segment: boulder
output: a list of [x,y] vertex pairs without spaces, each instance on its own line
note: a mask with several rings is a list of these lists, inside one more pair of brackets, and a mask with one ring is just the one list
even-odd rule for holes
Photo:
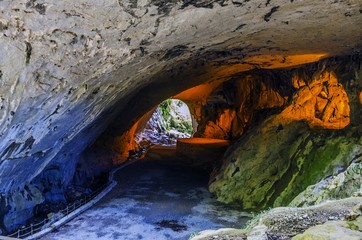
[[[362,163],[360,162],[358,163],[353,163],[344,171],[335,176],[332,176],[321,181],[314,185],[309,186],[309,187],[298,195],[289,205],[298,207],[309,206],[321,203],[325,201],[344,198],[352,196],[362,196]],[[360,158],[355,159],[360,161]]]

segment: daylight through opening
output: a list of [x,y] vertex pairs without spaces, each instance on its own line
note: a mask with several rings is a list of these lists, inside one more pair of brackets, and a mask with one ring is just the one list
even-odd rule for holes
[[152,115],[147,122],[143,130],[136,134],[135,139],[141,148],[147,148],[152,145],[171,146],[176,145],[177,139],[182,138],[190,138],[194,132],[193,120],[188,107],[183,101],[176,99],[167,99],[158,105],[153,112]]

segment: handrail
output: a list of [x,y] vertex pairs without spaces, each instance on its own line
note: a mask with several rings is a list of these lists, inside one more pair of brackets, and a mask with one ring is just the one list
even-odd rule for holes
[[[138,159],[133,159],[124,163],[117,168],[111,171],[108,178],[108,182],[99,188],[91,194],[86,196],[67,205],[64,209],[60,210],[56,213],[55,213],[39,222],[34,224],[33,223],[26,227],[24,226],[20,228],[16,231],[6,237],[13,237],[17,238],[32,237],[33,235],[38,233],[49,227],[54,223],[69,215],[79,208],[79,207],[83,206],[87,204],[97,197],[97,196],[102,194],[102,191],[108,188],[112,189],[117,183],[113,179],[115,173],[119,170],[135,162]],[[76,205],[78,201],[79,203],[78,208]]]
[[7,235],[7,237],[20,238],[28,237],[31,236],[40,231],[45,227],[49,227],[51,224],[68,215],[74,211],[78,208],[88,203],[92,200],[104,189],[111,183],[109,181],[108,183],[99,188],[91,194],[84,197],[85,198],[78,199],[70,204],[67,205],[64,209],[60,210],[57,212],[37,223],[32,223],[26,227],[24,226],[23,226],[16,231],[11,234]]
[[[72,213],[80,207],[85,205],[90,202],[102,193],[101,192],[107,188],[112,188],[117,184],[113,180],[114,174],[119,170],[135,162],[138,159],[133,159],[124,163],[117,168],[111,171],[108,178],[108,182],[89,195],[87,195],[79,200],[77,200],[72,203],[67,205],[64,209],[60,210],[56,213],[55,213],[39,222],[34,224],[33,223],[26,227],[24,226],[20,228],[16,231],[6,237],[13,237],[18,238],[31,237],[35,234],[49,227],[54,223],[68,215]],[[78,208],[76,206],[77,202],[79,202]]]
[[22,240],[20,239],[11,237],[3,236],[0,235],[0,239],[3,240]]

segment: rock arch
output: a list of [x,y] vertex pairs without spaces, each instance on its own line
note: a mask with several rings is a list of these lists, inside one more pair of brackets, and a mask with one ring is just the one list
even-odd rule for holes
[[[344,83],[347,92],[359,91],[352,98],[358,100],[361,91],[360,74],[352,63],[343,68],[343,62],[353,61],[360,62],[360,40],[362,36],[360,6],[356,1],[333,2],[329,1],[294,1],[284,0],[266,1],[169,1],[115,1],[111,0],[99,1],[84,0],[75,2],[6,0],[0,2],[0,184],[1,228],[8,231],[32,216],[34,206],[47,200],[42,183],[49,181],[51,191],[61,194],[67,184],[72,181],[79,158],[86,159],[82,152],[90,146],[98,149],[99,161],[94,163],[94,169],[97,173],[107,169],[118,159],[116,151],[112,156],[104,155],[101,149],[113,149],[115,139],[131,128],[140,117],[162,100],[192,88],[198,94],[184,93],[183,97],[202,126],[203,102],[221,83],[237,78],[250,71],[290,68],[319,61],[329,57],[345,55],[358,55],[353,59],[338,60],[337,68],[355,82]],[[214,119],[235,118],[235,129],[250,121],[230,112]],[[261,106],[267,106],[269,97],[280,100],[276,93],[267,91],[260,99]],[[352,105],[353,122],[360,120],[360,107]],[[241,132],[231,130],[231,136],[236,138]],[[359,73],[352,77],[348,76],[351,70]],[[282,77],[288,76],[288,71]],[[333,58],[329,64],[333,65]]]

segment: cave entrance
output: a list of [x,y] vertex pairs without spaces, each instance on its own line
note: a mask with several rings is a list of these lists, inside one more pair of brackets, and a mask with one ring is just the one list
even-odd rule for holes
[[176,145],[177,139],[182,138],[191,138],[195,130],[196,126],[196,122],[193,118],[187,105],[187,104],[180,100],[176,99],[166,99],[155,108],[151,111],[152,115],[150,117],[150,113],[146,114],[145,119],[149,118],[146,124],[140,124],[143,128],[135,135],[135,139],[138,144],[141,148],[148,148],[153,145],[166,146],[172,146]]
[[138,123],[138,130],[135,135],[134,140],[138,144],[140,151],[144,153],[143,157],[154,160],[156,159],[169,161],[171,159],[179,164],[198,167],[211,171],[217,161],[221,159],[229,144],[229,141],[223,139],[203,138],[192,137],[197,130],[197,122],[186,103],[178,99],[166,99],[151,111],[145,114]]

